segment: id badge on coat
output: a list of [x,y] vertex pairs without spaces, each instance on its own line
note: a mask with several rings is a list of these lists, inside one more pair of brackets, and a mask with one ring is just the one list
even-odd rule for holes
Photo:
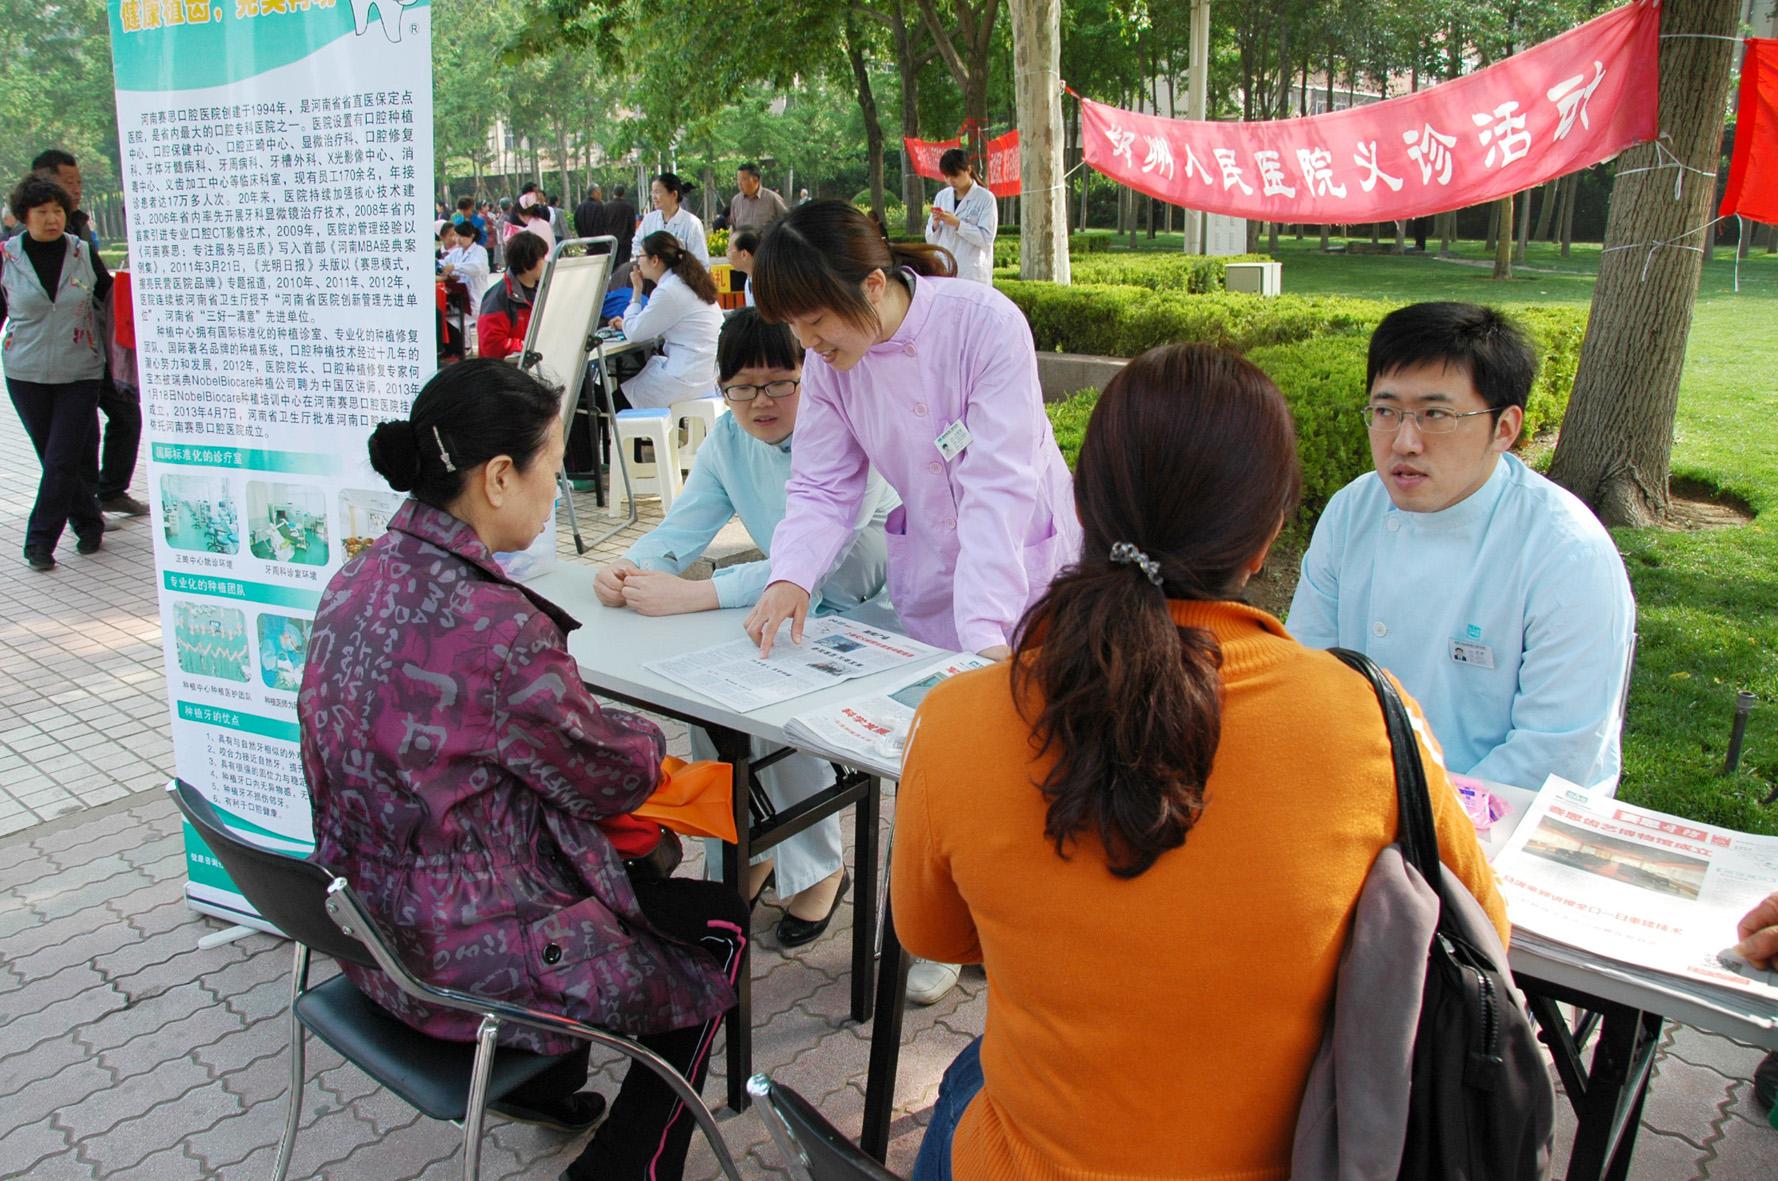
[[973,436],[961,419],[950,424],[933,442],[947,464],[953,461],[973,440]]

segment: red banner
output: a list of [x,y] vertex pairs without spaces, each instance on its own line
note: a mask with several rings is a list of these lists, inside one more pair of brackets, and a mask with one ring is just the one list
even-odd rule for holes
[[1640,0],[1466,77],[1375,104],[1312,117],[1254,123],[1181,121],[1134,113],[1082,99],[1086,162],[1119,182],[1167,202],[1198,210],[1280,222],[1350,224],[1428,215],[1494,200],[1606,159],[1657,134],[1659,4]]
[[1749,38],[1746,43],[1730,174],[1720,212],[1722,216],[1738,214],[1760,221],[1778,223],[1778,40]]
[[[1018,196],[1021,191],[1020,170],[1021,164],[1019,131],[1015,129],[987,142],[986,175],[979,179],[997,197]],[[938,166],[939,159],[946,150],[960,146],[960,140],[932,141],[904,138],[904,143],[914,170],[918,175],[941,182],[945,179]]]

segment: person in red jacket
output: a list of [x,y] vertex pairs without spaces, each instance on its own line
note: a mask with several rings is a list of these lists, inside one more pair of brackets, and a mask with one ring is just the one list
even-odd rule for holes
[[501,280],[490,287],[484,297],[477,323],[477,355],[484,358],[502,359],[522,351],[533,304],[549,249],[538,235],[518,234],[506,244],[506,270]]

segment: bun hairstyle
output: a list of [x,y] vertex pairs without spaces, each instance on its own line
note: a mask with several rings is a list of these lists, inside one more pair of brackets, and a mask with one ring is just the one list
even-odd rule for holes
[[510,457],[518,470],[525,471],[540,452],[550,431],[560,429],[560,394],[529,373],[497,359],[473,359],[440,370],[421,390],[407,419],[378,424],[369,440],[369,461],[395,492],[407,492],[430,506],[446,511],[460,495],[471,470],[502,454]]
[[906,266],[920,276],[955,276],[957,264],[947,249],[923,243],[891,243],[871,217],[846,202],[830,199],[807,202],[770,224],[753,260],[752,280],[756,305],[770,323],[823,312],[835,313],[865,332],[878,331],[881,322],[860,288],[874,270],[900,281],[899,269]]
[[1021,621],[1012,671],[1014,692],[1042,750],[1056,759],[1039,787],[1049,801],[1045,834],[1064,858],[1085,833],[1098,839],[1113,875],[1140,876],[1163,853],[1182,844],[1205,806],[1204,789],[1220,739],[1221,651],[1209,631],[1175,626],[1167,601],[1237,598],[1247,568],[1297,502],[1301,485],[1293,418],[1272,381],[1248,360],[1211,346],[1181,344],[1154,349],[1133,361],[1108,382],[1089,421],[1073,484],[1083,532],[1082,559],[1060,575]]
[[672,194],[677,202],[682,205],[686,194],[692,191],[694,187],[691,183],[671,172],[663,172],[654,178],[668,193]]
[[677,275],[703,302],[713,304],[717,302],[717,292],[713,278],[699,260],[685,248],[670,231],[655,231],[643,239],[641,245],[644,254],[658,260],[671,272]]

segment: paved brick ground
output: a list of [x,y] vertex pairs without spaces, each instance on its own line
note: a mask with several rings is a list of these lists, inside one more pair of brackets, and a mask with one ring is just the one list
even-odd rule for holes
[[[0,918],[0,1176],[33,1178],[253,1178],[268,1173],[284,1111],[288,945],[262,934],[201,951],[197,941],[223,925],[191,913],[182,901],[183,862],[175,814],[160,788],[172,771],[149,521],[127,521],[92,558],[72,555],[51,575],[33,574],[17,559],[37,468],[14,416],[0,412],[0,835]],[[1759,1051],[1681,1027],[1669,1030],[1631,1174],[1640,1181],[1770,1181],[1778,1175],[1778,1136],[1753,1108],[1749,1078]],[[849,1134],[859,1128],[869,1030],[847,1020],[849,906],[826,937],[791,958],[777,953],[769,932],[778,912],[761,908],[754,964],[756,1064],[806,1094]],[[312,1048],[294,1176],[384,1180],[457,1176],[457,1133],[408,1111],[318,1044]],[[944,1065],[984,1024],[983,977],[968,971],[958,992],[936,1007],[908,1013],[890,1164],[908,1171]],[[579,1142],[496,1120],[484,1155],[484,1176],[553,1178]],[[755,1115],[721,1115],[725,1138],[749,1177],[776,1175],[774,1154]],[[709,1158],[695,1141],[688,1177],[713,1176]],[[611,1094],[618,1073],[611,1063],[597,1085]],[[721,1095],[720,1072],[706,1092]],[[1559,1144],[1573,1134],[1565,1117]],[[588,502],[582,520],[599,520]]]

